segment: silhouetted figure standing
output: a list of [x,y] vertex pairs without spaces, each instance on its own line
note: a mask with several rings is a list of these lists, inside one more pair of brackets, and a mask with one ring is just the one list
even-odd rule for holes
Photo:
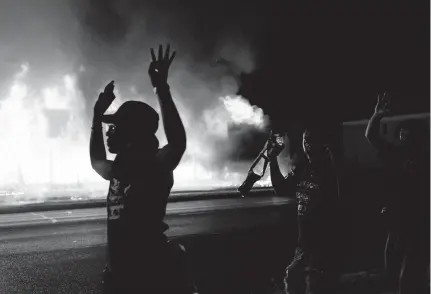
[[277,195],[284,195],[295,194],[297,202],[298,232],[298,243],[293,259],[286,270],[285,283],[285,292],[291,294],[315,294],[324,293],[332,294],[336,283],[338,267],[337,252],[336,246],[337,224],[338,187],[338,180],[331,153],[325,144],[321,134],[316,130],[306,129],[303,133],[303,148],[307,161],[295,170],[290,172],[287,177],[282,176],[276,156],[271,158],[270,167],[272,184]]
[[[169,228],[164,222],[168,197],[174,182],[173,171],[179,163],[186,149],[186,135],[184,127],[172,98],[167,80],[169,67],[176,53],[170,54],[169,45],[164,55],[160,45],[157,59],[152,48],[151,51],[152,61],[149,68],[149,74],[160,104],[168,144],[160,149],[155,134],[158,128],[159,116],[155,110],[145,103],[136,101],[128,101],[121,105],[115,114],[103,115],[115,98],[113,91],[114,87],[113,82],[107,85],[94,107],[94,115],[90,146],[91,163],[94,170],[105,179],[111,181],[107,198],[108,222],[108,262],[104,274],[104,284],[106,293],[194,293],[192,283],[186,279],[184,270],[180,261],[182,254],[181,248],[168,242],[164,232]],[[102,132],[102,122],[110,124],[107,134],[107,146],[110,152],[117,155],[114,161],[107,161]]]
[[389,220],[389,231],[385,251],[385,264],[389,285],[400,294],[417,294],[428,293],[428,285],[429,253],[430,247],[429,236],[430,232],[429,221],[430,213],[429,209],[430,189],[429,129],[418,122],[410,121],[401,123],[395,132],[400,144],[392,144],[380,138],[380,122],[383,117],[389,114],[389,100],[386,94],[379,96],[375,111],[368,124],[366,132],[366,137],[369,141],[378,151],[380,157],[388,169],[387,173],[394,174],[396,178],[392,178],[388,199],[386,214]]

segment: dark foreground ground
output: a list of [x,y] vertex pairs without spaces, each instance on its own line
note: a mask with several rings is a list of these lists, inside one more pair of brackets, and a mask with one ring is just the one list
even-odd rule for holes
[[[104,246],[92,246],[59,250],[32,252],[0,256],[2,271],[0,286],[1,293],[100,293],[100,274],[104,264]],[[196,279],[202,293],[270,293],[271,286],[264,271],[266,267],[274,263],[272,249],[268,247],[266,252],[253,252],[237,246],[229,246],[240,241],[239,236],[226,236],[223,242],[215,242],[213,237],[202,238],[199,243],[201,249],[207,248],[211,248],[211,252],[194,248],[192,256]],[[364,294],[385,293],[376,273],[361,272],[363,273],[345,274],[340,281],[340,293]],[[250,272],[249,266],[254,268],[254,273]],[[244,275],[246,271],[250,275]],[[231,247],[229,251],[225,249]]]
[[[294,207],[289,200],[278,197],[263,197],[250,199],[231,199],[169,203],[167,221],[170,226],[169,237],[178,239],[187,248],[197,284],[203,294],[240,294],[275,293],[277,289],[272,289],[272,280],[276,281],[282,278],[284,268],[291,256],[295,243]],[[0,294],[19,293],[100,293],[101,272],[105,263],[106,229],[106,213],[104,208],[86,209],[0,215]],[[343,234],[343,274],[340,279],[339,294],[385,294],[379,273],[382,263],[382,252],[384,237],[378,215],[367,212],[367,222],[360,221],[360,214],[350,214],[349,218],[344,219],[346,230]]]

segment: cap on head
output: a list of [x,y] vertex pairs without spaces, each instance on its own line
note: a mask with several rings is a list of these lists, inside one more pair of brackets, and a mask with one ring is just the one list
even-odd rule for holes
[[113,114],[107,115],[103,115],[102,121],[109,124],[114,124],[118,127],[123,128],[138,128],[140,132],[155,134],[158,128],[159,118],[158,113],[150,106],[144,102],[136,101],[127,101],[121,105],[117,111]]

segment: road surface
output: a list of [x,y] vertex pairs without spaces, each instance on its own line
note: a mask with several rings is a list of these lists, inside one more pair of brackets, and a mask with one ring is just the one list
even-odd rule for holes
[[[279,236],[285,236],[285,232],[293,228],[288,222],[292,219],[286,218],[287,212],[292,206],[289,199],[278,197],[261,197],[257,198],[209,200],[169,203],[166,220],[170,227],[167,234],[171,238],[180,238],[189,250],[195,273],[204,293],[248,293],[260,285],[258,279],[267,270],[274,267],[280,252],[290,243],[294,245],[294,238],[282,241]],[[105,262],[106,230],[106,210],[102,208],[69,210],[44,212],[7,214],[0,215],[0,294],[19,293],[100,293],[100,274]],[[380,289],[379,280],[367,272],[360,275],[345,275],[343,279],[344,294],[370,294],[383,292],[369,290],[372,283],[375,289]],[[241,275],[246,267],[255,267],[255,279]]]

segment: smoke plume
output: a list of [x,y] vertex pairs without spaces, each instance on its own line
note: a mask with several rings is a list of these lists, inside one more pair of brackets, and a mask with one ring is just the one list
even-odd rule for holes
[[[227,29],[222,27],[209,38],[199,39],[194,19],[185,13],[173,13],[153,5],[145,7],[135,1],[46,1],[42,3],[20,0],[2,2],[0,34],[2,59],[0,72],[2,79],[0,98],[0,137],[3,143],[0,151],[2,162],[6,163],[0,173],[0,185],[15,185],[18,178],[28,186],[41,184],[86,185],[90,191],[106,185],[90,167],[88,152],[89,130],[94,102],[98,94],[109,80],[115,80],[117,98],[108,111],[115,111],[125,100],[136,100],[145,101],[159,111],[159,107],[152,91],[147,72],[149,64],[149,48],[168,43],[177,51],[177,56],[172,65],[169,80],[174,98],[186,128],[188,139],[188,147],[185,155],[175,174],[176,180],[175,189],[208,188],[239,185],[246,172],[247,164],[237,165],[231,161],[241,146],[239,138],[248,132],[265,134],[267,122],[262,110],[252,106],[243,97],[235,95],[239,88],[238,76],[244,72],[252,72],[255,68],[255,54],[245,35],[237,28]],[[166,143],[162,124],[157,134],[162,145]],[[245,126],[244,132],[232,131],[236,126]],[[28,5],[26,10],[21,9],[23,4]]]

